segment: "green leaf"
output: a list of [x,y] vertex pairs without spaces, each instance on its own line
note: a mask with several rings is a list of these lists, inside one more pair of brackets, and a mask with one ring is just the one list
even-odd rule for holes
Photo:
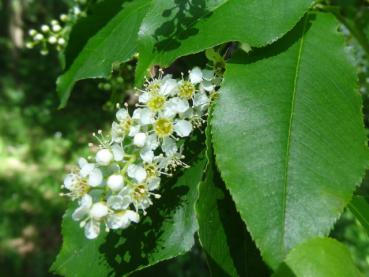
[[148,211],[148,215],[139,223],[121,232],[112,232],[103,235],[95,241],[85,239],[77,223],[72,221],[69,210],[65,216],[63,222],[63,246],[51,269],[55,273],[66,276],[107,276],[113,272],[116,276],[121,276],[182,254],[190,250],[194,244],[194,235],[198,228],[195,213],[195,203],[198,198],[198,185],[201,181],[206,160],[203,156],[193,155],[193,160],[197,159],[196,163],[182,174],[172,177],[162,184],[162,198],[156,201]]
[[314,1],[310,0],[297,0],[291,1],[277,0],[273,1],[267,0],[252,1],[248,0],[156,0],[148,12],[140,28],[139,41],[140,57],[136,75],[137,83],[141,82],[148,68],[156,63],[166,67],[178,57],[198,52],[229,41],[240,41],[255,46],[262,46],[278,39],[295,25]]
[[90,38],[84,47],[75,59],[70,67],[58,78],[57,85],[58,94],[61,100],[60,107],[64,107],[69,99],[72,88],[77,81],[88,78],[106,77],[110,75],[112,68],[112,64],[116,62],[123,62],[131,59],[136,50],[137,44],[137,35],[140,25],[149,5],[150,1],[146,0],[139,0],[130,2],[123,6],[122,10],[118,13],[103,27],[94,35]]
[[360,196],[355,196],[351,201],[349,204],[349,207],[351,211],[359,221],[369,234],[369,204],[367,200],[364,197]]
[[199,227],[199,236],[200,242],[207,256],[208,263],[212,276],[270,276],[268,269],[261,259],[260,254],[247,231],[243,222],[236,210],[233,202],[221,179],[216,167],[214,163],[211,142],[210,125],[208,125],[206,130],[207,140],[207,149],[208,163],[204,181],[200,184],[199,197],[196,208]]
[[334,223],[350,199],[356,186],[360,184],[367,162],[366,138],[361,111],[361,98],[357,91],[355,69],[346,54],[344,40],[337,30],[338,24],[332,15],[315,13],[307,16],[286,36],[275,44],[255,52],[251,56],[241,55],[228,65],[212,121],[213,131],[213,140],[217,163],[224,181],[229,189],[239,211],[264,258],[275,269],[291,248],[309,238],[328,234]]
[[329,276],[342,277],[357,277],[362,276],[358,269],[356,267],[349,252],[345,246],[334,239],[328,238],[314,238],[298,246],[291,250],[286,259],[274,276],[275,277],[285,277],[289,276],[306,277],[325,277]]
[[66,67],[64,70],[68,69],[72,64],[75,59],[86,44],[89,39],[93,36],[117,14],[121,10],[124,0],[104,0],[103,2],[99,2],[89,8],[89,12],[88,16],[83,18],[79,19],[73,27],[69,36],[68,43],[66,48],[64,52],[65,57]]

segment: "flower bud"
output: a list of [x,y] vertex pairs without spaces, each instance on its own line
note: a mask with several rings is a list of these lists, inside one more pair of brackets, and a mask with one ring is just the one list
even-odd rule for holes
[[94,204],[93,204],[90,211],[90,216],[95,219],[98,220],[102,219],[104,217],[108,214],[108,207],[103,202],[99,202]]
[[124,183],[123,176],[119,174],[120,175],[112,175],[108,178],[107,182],[107,186],[113,191],[118,191],[123,188]]
[[108,165],[113,159],[113,155],[110,150],[106,149],[102,149],[98,151],[96,155],[96,162],[99,164],[104,165]]

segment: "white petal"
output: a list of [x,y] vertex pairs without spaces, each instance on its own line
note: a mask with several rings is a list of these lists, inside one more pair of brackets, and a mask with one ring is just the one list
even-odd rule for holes
[[103,175],[100,169],[98,168],[94,168],[89,175],[88,182],[88,183],[91,187],[95,187],[100,185],[102,183],[103,179]]
[[84,232],[87,239],[96,239],[100,232],[100,223],[92,220],[91,220],[85,225],[84,230]]
[[141,116],[141,113],[143,109],[142,108],[138,108],[134,110],[132,117],[132,119],[139,120],[140,120]]
[[92,205],[92,199],[90,195],[86,195],[81,199],[80,204],[80,206],[74,211],[72,215],[72,219],[76,221],[79,221],[86,217]]
[[122,108],[121,110],[120,108],[116,114],[116,116],[117,120],[121,122],[126,120],[129,116],[129,114],[127,110]]
[[204,81],[203,83],[202,81],[201,88],[208,92],[210,92],[214,91],[215,87],[213,83],[209,81]]
[[100,149],[96,154],[96,162],[99,164],[104,165],[108,165],[113,159],[114,158],[113,155],[109,149]]
[[122,210],[127,208],[131,203],[131,199],[129,196],[113,195],[114,196],[110,196],[107,201],[107,205],[111,208],[115,210]]
[[112,141],[116,143],[121,143],[123,141],[124,137],[124,135],[122,134],[120,126],[115,122],[112,123],[112,128],[111,132],[112,136]]
[[140,128],[140,125],[135,125],[137,126],[133,126],[131,127],[128,135],[131,137],[132,137],[139,132]]
[[92,171],[95,167],[95,165],[91,163],[88,163],[86,164],[82,167],[80,171],[80,175],[83,177],[87,177]]
[[91,217],[97,220],[99,220],[106,216],[108,213],[108,208],[105,203],[101,202],[96,202],[98,203],[94,203],[91,208],[89,213]]
[[206,94],[207,93],[196,93],[193,99],[193,105],[196,107],[207,108],[210,102],[210,100]]
[[184,120],[179,120],[175,122],[174,126],[174,130],[177,134],[177,135],[181,137],[185,137],[189,136],[189,135],[192,131],[192,126],[191,122]]
[[130,165],[127,170],[127,172],[128,176],[134,179],[138,182],[142,182],[146,179],[147,175],[146,171],[145,170],[142,166],[134,165]]
[[139,102],[143,103],[147,103],[151,98],[151,94],[147,92],[145,92],[139,96]]
[[174,139],[170,138],[164,138],[163,143],[161,147],[163,151],[167,156],[171,156],[175,153],[177,152],[178,148],[176,143]]
[[148,187],[149,191],[157,190],[159,188],[161,180],[160,177],[153,177],[155,178],[151,178],[148,183]]
[[176,80],[174,79],[167,79],[162,85],[160,89],[160,94],[165,95],[163,96],[171,95],[175,95],[178,91],[178,84]]
[[146,140],[146,145],[149,149],[154,150],[159,146],[159,141],[157,136],[155,135],[157,134],[152,134],[148,136]]
[[117,191],[122,189],[124,185],[124,181],[123,176],[119,174],[120,175],[116,174],[118,175],[111,175],[107,180],[107,186],[113,191]]
[[145,148],[140,152],[140,156],[144,162],[149,163],[151,163],[154,157],[154,152],[152,150]]
[[137,133],[134,137],[133,143],[135,143],[133,144],[139,147],[143,147],[145,144],[147,136],[146,133]]
[[151,124],[155,122],[155,115],[151,110],[144,108],[146,109],[142,109],[140,115],[140,121],[142,125],[147,125]]
[[124,151],[121,145],[117,144],[113,144],[111,147],[112,153],[115,161],[122,161],[124,157]]
[[211,81],[214,77],[214,71],[212,70],[204,69],[203,71],[202,69],[203,78],[204,80]]
[[71,190],[73,186],[76,181],[76,177],[75,174],[67,174],[64,179],[64,188],[69,189],[67,190]]
[[81,157],[81,158],[78,159],[78,164],[80,168],[81,168],[88,163],[86,159]]
[[189,108],[189,104],[187,100],[179,98],[180,97],[176,97],[171,99],[167,102],[167,104],[168,108],[172,110],[175,113],[182,113],[186,112]]
[[140,218],[139,214],[133,211],[129,210],[126,211],[126,216],[128,217],[130,221],[137,223],[139,222]]
[[199,67],[195,67],[190,71],[189,76],[189,78],[191,83],[196,84],[201,82],[203,77],[203,74],[200,68]]
[[113,214],[109,216],[108,215],[107,223],[109,228],[113,229],[117,229],[122,228],[122,229],[126,228],[130,225],[130,221],[128,217],[125,212],[121,212],[119,213]]

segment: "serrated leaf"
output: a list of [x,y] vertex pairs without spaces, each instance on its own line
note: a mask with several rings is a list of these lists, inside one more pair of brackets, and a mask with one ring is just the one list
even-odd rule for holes
[[240,41],[255,46],[261,46],[275,41],[292,28],[300,19],[313,2],[312,0],[299,0],[289,1],[279,0],[275,1],[265,0],[254,1],[246,0],[156,0],[145,17],[140,29],[139,40],[139,46],[140,58],[136,75],[137,83],[141,82],[148,68],[155,64],[166,66],[179,57],[190,54],[200,52],[205,49],[230,41]]
[[366,140],[361,111],[361,98],[357,91],[355,69],[346,56],[344,40],[337,30],[338,24],[332,15],[314,13],[305,17],[302,22],[280,41],[249,56],[243,55],[228,64],[212,122],[213,130],[213,140],[217,163],[239,211],[264,258],[275,269],[291,248],[309,238],[328,234],[334,223],[350,199],[355,188],[361,181],[367,162],[367,153]]
[[198,228],[195,213],[195,203],[198,197],[198,185],[201,180],[206,160],[203,155],[192,155],[196,162],[182,174],[172,177],[162,184],[162,198],[156,201],[148,211],[148,215],[139,223],[121,232],[112,232],[103,235],[95,241],[90,241],[83,237],[83,233],[76,222],[72,222],[69,210],[63,220],[63,246],[51,269],[54,272],[64,276],[89,276],[94,277],[107,276],[113,273],[117,276],[121,276],[182,254],[190,250],[194,244],[194,235]]
[[150,1],[146,0],[137,0],[125,4],[120,12],[115,15],[111,20],[94,35],[90,38],[84,47],[75,59],[70,67],[58,78],[57,85],[58,94],[61,100],[60,107],[64,107],[69,99],[72,88],[77,81],[88,78],[107,77],[111,74],[112,64],[116,62],[123,62],[129,60],[136,51],[137,41],[137,35],[140,25],[149,5]]
[[247,231],[243,222],[236,210],[233,202],[220,176],[214,163],[211,142],[210,125],[208,125],[206,132],[208,162],[204,181],[200,184],[199,193],[199,198],[196,206],[199,229],[199,236],[200,242],[206,254],[210,270],[212,276],[270,276],[269,271],[265,264],[263,263],[259,252]]
[[366,198],[365,198],[361,196],[355,196],[351,201],[349,204],[349,207],[351,211],[359,221],[368,233],[369,233],[369,204]]
[[272,277],[286,277],[290,276],[305,277],[325,277],[329,276],[342,277],[358,277],[362,276],[358,269],[355,266],[349,251],[344,245],[333,239],[329,238],[314,238],[298,246],[291,250],[286,259],[277,272]]

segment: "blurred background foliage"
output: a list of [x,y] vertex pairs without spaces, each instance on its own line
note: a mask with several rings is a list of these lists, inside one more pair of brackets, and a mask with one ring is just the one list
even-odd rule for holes
[[[59,196],[59,189],[63,175],[80,155],[88,155],[87,146],[91,132],[99,128],[103,129],[113,116],[114,103],[121,101],[124,96],[123,91],[131,88],[133,81],[133,65],[129,64],[119,67],[110,79],[102,81],[86,81],[78,83],[66,109],[58,110],[59,101],[55,92],[55,81],[62,68],[60,61],[62,60],[57,52],[52,52],[47,56],[41,56],[38,50],[29,50],[25,48],[28,30],[32,28],[36,29],[67,11],[73,4],[73,0],[0,0],[0,276],[49,276],[48,270],[58,251],[61,244],[60,225],[62,215],[68,201]],[[343,23],[342,29],[347,39],[347,48],[358,68],[361,94],[363,94],[365,122],[369,127],[369,2],[361,0],[320,1],[324,7],[332,7]],[[357,264],[366,276],[369,276],[369,237],[351,213],[347,210],[338,221],[331,235],[346,243],[349,248]],[[203,254],[196,246],[191,253],[172,261],[165,262],[160,265],[136,274],[136,276],[160,275],[165,276],[208,276]],[[365,178],[359,193],[369,196],[369,178]]]

